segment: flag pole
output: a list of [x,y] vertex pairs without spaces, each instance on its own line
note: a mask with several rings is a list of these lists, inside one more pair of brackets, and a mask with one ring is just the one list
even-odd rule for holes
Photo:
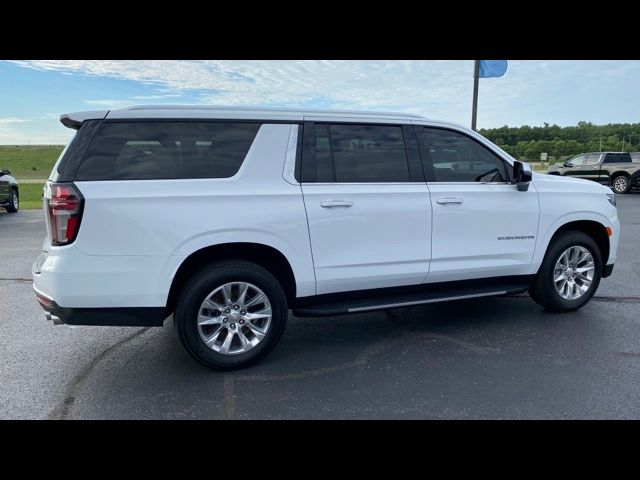
[[475,59],[474,64],[474,80],[473,95],[472,118],[471,126],[472,130],[476,131],[477,111],[478,92],[479,84],[479,69],[480,61]]

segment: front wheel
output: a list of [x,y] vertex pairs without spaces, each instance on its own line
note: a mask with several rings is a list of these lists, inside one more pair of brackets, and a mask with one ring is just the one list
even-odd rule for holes
[[630,183],[629,178],[624,175],[620,175],[612,179],[612,187],[615,193],[621,194],[625,194],[629,191],[630,187]]
[[600,281],[602,269],[602,260],[599,248],[593,239],[585,233],[576,231],[566,231],[556,236],[551,243],[538,273],[529,291],[531,297],[540,305],[552,311],[559,312],[566,312],[578,309],[585,305],[591,298],[597,289]]
[[184,348],[194,359],[210,368],[226,370],[245,367],[257,362],[267,355],[277,344],[285,327],[288,313],[286,296],[277,279],[267,270],[251,262],[236,260],[215,263],[197,273],[185,286],[178,300],[174,317],[179,338]]
[[19,207],[19,195],[17,191],[15,190],[11,190],[11,196],[9,204],[6,208],[6,211],[10,213],[15,213],[18,211]]

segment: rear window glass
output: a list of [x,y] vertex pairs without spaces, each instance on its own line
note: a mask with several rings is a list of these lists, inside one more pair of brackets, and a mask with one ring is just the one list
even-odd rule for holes
[[95,137],[76,175],[76,180],[134,180],[157,179],[207,178],[229,178],[237,173],[260,127],[260,123],[214,122],[104,122]]

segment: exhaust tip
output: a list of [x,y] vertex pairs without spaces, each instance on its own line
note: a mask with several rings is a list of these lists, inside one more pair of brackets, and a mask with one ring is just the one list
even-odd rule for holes
[[65,323],[61,318],[48,312],[45,312],[45,316],[48,321],[53,321],[51,322],[55,325],[61,325]]

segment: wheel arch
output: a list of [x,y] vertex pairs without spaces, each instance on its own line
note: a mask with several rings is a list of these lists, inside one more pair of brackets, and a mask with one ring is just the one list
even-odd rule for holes
[[630,179],[631,175],[629,172],[622,170],[619,171],[616,171],[611,174],[610,173],[610,178],[612,179],[618,176],[622,176],[621,175],[626,177]]
[[264,244],[248,242],[234,242],[213,245],[202,248],[192,253],[182,261],[172,280],[166,304],[167,314],[172,313],[175,308],[175,303],[181,288],[195,272],[216,261],[225,260],[244,260],[253,262],[263,267],[275,276],[281,284],[284,290],[288,301],[292,303],[296,296],[296,279],[291,265],[284,254],[275,248]]
[[565,223],[557,227],[547,243],[545,250],[545,257],[554,239],[563,232],[570,231],[579,231],[588,235],[594,240],[600,251],[602,260],[603,274],[604,272],[604,268],[608,260],[610,252],[610,246],[609,237],[605,225],[600,222],[593,220],[573,220]]

